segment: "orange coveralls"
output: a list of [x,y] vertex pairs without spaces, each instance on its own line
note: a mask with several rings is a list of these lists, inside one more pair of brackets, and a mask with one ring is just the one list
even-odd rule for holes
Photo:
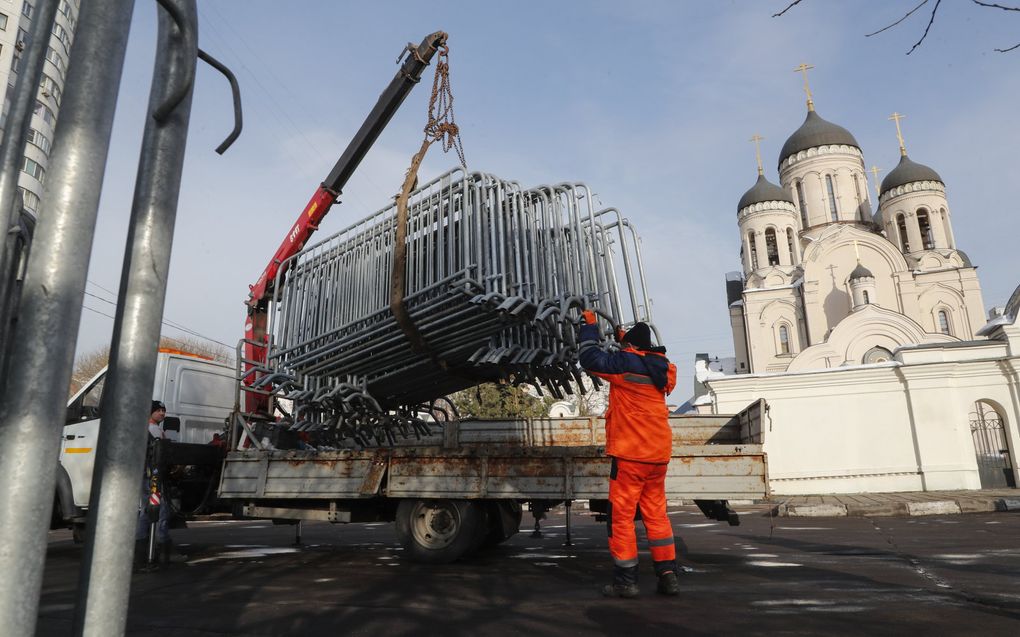
[[663,348],[641,351],[628,346],[618,352],[605,352],[597,346],[598,330],[596,325],[583,325],[580,331],[581,343],[579,359],[585,369],[610,383],[609,406],[606,415],[607,454],[613,458],[610,479],[608,519],[609,547],[617,569],[637,569],[638,553],[634,521],[636,510],[640,509],[657,575],[676,570],[674,535],[666,512],[665,477],[672,450],[672,435],[665,398],[675,387],[676,367],[665,357]]

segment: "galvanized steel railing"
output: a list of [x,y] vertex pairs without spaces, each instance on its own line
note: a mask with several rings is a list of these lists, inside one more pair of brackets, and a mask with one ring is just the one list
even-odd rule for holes
[[[486,381],[504,380],[543,387],[556,396],[571,392],[581,375],[576,363],[575,320],[582,307],[596,307],[616,324],[651,320],[637,234],[615,209],[596,210],[589,187],[570,183],[528,189],[489,174],[463,171],[456,168],[417,189],[409,199],[404,303],[427,347],[415,348],[392,315],[390,291],[395,232],[394,203],[296,255],[286,267],[286,278],[276,280],[277,295],[271,314],[269,368],[255,389],[278,388],[277,394],[298,404],[291,427],[301,430],[346,428],[348,437],[368,438],[363,427],[369,411],[378,413],[412,407]],[[371,427],[386,429],[376,418]]]

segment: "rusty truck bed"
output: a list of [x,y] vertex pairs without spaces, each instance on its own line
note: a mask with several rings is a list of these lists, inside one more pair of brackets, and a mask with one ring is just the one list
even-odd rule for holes
[[[609,461],[604,452],[604,424],[601,418],[574,418],[507,421],[467,421],[445,426],[441,436],[414,445],[368,450],[303,451],[241,451],[228,454],[220,481],[219,498],[239,500],[342,500],[380,497],[495,498],[550,500],[607,498]],[[737,415],[673,416],[674,449],[665,486],[670,499],[736,500],[767,497],[767,463],[762,447],[761,420],[765,405],[759,401]]]

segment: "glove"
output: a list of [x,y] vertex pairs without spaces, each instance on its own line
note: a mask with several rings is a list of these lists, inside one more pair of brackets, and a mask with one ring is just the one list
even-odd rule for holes
[[595,313],[591,309],[587,309],[582,312],[582,319],[585,324],[593,325],[597,322],[597,318]]

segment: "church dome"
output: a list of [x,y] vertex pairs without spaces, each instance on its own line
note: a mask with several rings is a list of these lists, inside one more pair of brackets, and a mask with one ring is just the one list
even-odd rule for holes
[[850,132],[844,128],[823,119],[813,110],[809,110],[804,122],[787,140],[783,146],[780,155],[780,164],[789,157],[799,152],[810,148],[827,145],[845,145],[860,148],[859,144]]
[[866,278],[874,278],[874,274],[860,263],[858,263],[855,269],[851,273],[849,279],[852,281],[857,279]]
[[898,165],[882,181],[880,189],[882,194],[897,187],[913,182],[924,181],[935,181],[944,183],[936,171],[929,167],[910,160],[907,155],[903,154]]
[[793,204],[792,197],[781,187],[768,181],[764,176],[760,174],[756,182],[740,199],[737,208],[738,212],[749,206],[760,203],[775,201],[781,201]]

